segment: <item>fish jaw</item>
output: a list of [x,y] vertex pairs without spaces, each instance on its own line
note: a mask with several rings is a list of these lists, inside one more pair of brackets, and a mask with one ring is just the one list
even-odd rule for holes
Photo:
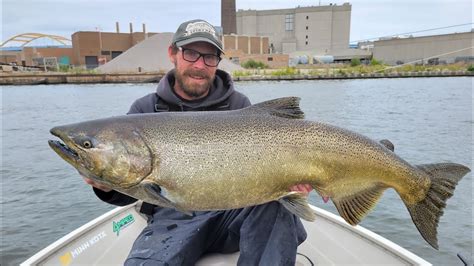
[[77,168],[80,163],[80,157],[77,151],[73,148],[76,146],[72,143],[67,143],[69,142],[65,136],[61,127],[55,127],[50,130],[51,134],[61,139],[63,142],[56,140],[48,140],[49,145],[60,157],[73,166]]
[[48,143],[51,148],[63,159],[74,166],[76,166],[77,165],[80,158],[76,152],[61,142],[56,140],[49,140]]

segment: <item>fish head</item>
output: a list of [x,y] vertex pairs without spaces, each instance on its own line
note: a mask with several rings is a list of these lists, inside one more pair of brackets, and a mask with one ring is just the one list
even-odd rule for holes
[[138,131],[131,123],[117,123],[104,119],[56,127],[50,130],[51,134],[61,139],[63,141],[50,140],[49,145],[59,156],[78,170],[83,175],[103,185],[113,188],[129,188],[139,183],[153,171],[153,163],[151,150]]

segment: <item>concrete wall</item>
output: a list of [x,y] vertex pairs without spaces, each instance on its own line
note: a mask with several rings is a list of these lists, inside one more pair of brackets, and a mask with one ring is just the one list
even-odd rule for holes
[[73,48],[60,48],[52,47],[44,48],[28,47],[24,47],[22,52],[20,61],[25,61],[26,66],[32,66],[37,65],[33,61],[34,58],[57,57],[58,63],[61,57],[68,57],[71,64],[74,64],[74,57]]
[[[351,10],[351,5],[347,3],[343,5],[335,5],[311,7],[300,7],[292,9],[268,10],[257,11],[255,10],[239,10],[237,13],[237,31],[238,35],[246,35],[269,36],[269,45],[273,44],[276,53],[289,53],[297,51],[313,50],[320,54],[330,54],[342,49],[346,49],[349,46]],[[286,31],[286,16],[289,15],[293,17],[293,31]]]
[[[236,14],[236,18],[237,34],[240,35],[250,35],[254,36],[259,34],[257,33],[261,31],[261,30],[257,31],[257,11],[255,10],[243,11],[243,12],[239,10]],[[259,25],[263,25],[260,22]]]
[[[373,57],[380,60],[388,64],[395,65],[399,61],[404,63],[408,63],[416,60],[425,59],[422,63],[427,63],[428,59],[426,58],[436,57],[449,63],[453,63],[457,57],[465,56],[463,57],[474,56],[472,47],[474,43],[473,39],[474,35],[474,32],[467,32],[465,33],[460,33],[440,35],[410,38],[375,41],[373,51]],[[415,63],[421,63],[422,61],[418,61]],[[455,52],[455,51],[462,50],[464,51]]]
[[236,40],[237,40],[237,36],[229,35],[224,35],[222,39],[222,43],[223,43],[224,50],[227,49],[237,49],[237,45]]
[[268,37],[254,36],[229,35],[223,35],[221,40],[222,40],[224,46],[225,54],[228,52],[225,50],[240,50],[247,54],[267,54],[269,50],[268,42],[269,43]]
[[248,41],[249,43],[249,37],[247,36],[241,36],[238,38],[237,45],[238,43],[238,48],[235,48],[241,50],[245,53],[249,54],[250,53],[249,48]]
[[15,64],[21,65],[21,52],[19,51],[0,51],[0,63],[8,64],[13,63],[17,63]]

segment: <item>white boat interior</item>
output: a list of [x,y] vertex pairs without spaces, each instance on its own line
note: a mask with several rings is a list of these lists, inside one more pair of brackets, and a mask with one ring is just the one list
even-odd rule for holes
[[[296,265],[431,265],[430,263],[396,244],[360,226],[352,226],[348,224],[340,217],[319,208],[313,207],[317,215],[316,222],[304,222],[308,235],[307,240],[299,247]],[[134,204],[124,207],[119,207],[104,214],[66,235],[34,255],[20,265],[60,265],[64,266],[75,265],[122,265],[135,239],[146,225],[146,219],[138,212],[139,204]],[[239,252],[231,254],[206,254],[196,265],[236,265],[238,258]]]

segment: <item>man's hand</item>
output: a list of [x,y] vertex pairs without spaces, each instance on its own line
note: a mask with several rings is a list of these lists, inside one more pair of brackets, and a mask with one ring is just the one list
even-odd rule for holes
[[92,186],[105,192],[109,192],[113,190],[112,189],[106,186],[100,184],[88,178],[81,175],[86,183]]
[[300,184],[290,187],[290,191],[293,191],[302,193],[306,195],[308,195],[313,189],[311,185],[309,184]]

